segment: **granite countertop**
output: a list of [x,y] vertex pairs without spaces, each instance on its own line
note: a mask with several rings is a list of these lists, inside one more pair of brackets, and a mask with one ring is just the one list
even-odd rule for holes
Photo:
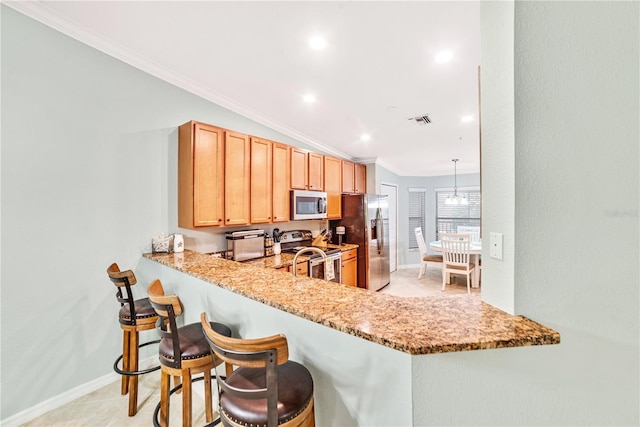
[[509,347],[556,344],[560,342],[559,333],[527,318],[508,314],[470,295],[426,297],[399,297],[333,283],[329,287],[325,281],[304,276],[296,276],[253,263],[231,261],[191,251],[182,253],[160,254],[145,254],[144,257],[243,296],[306,319],[385,346],[414,355]]

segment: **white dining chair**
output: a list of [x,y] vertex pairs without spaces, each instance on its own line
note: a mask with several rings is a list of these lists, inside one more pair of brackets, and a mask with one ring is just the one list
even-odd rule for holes
[[444,291],[449,277],[451,273],[458,274],[463,274],[467,276],[467,292],[470,293],[470,288],[475,272],[475,265],[470,260],[470,254],[469,252],[471,243],[469,234],[441,234],[441,243],[443,258],[442,272],[443,278],[442,291]]
[[479,242],[481,238],[480,231],[480,227],[478,226],[457,226],[457,233],[460,234],[469,234],[471,242]]
[[416,240],[418,244],[421,255],[421,266],[418,278],[419,279],[425,274],[427,269],[428,263],[434,263],[442,265],[443,259],[442,255],[433,255],[427,253],[427,248],[422,232],[421,227],[417,227],[414,229]]

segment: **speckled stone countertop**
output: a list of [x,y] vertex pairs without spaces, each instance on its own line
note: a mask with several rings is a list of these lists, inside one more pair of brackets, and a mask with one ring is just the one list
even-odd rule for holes
[[483,302],[478,298],[471,295],[427,297],[399,297],[301,276],[294,278],[291,273],[249,264],[226,260],[195,252],[187,251],[177,254],[145,254],[144,257],[243,296],[306,319],[373,342],[414,355],[509,347],[555,344],[561,342],[559,333],[522,316],[513,316]]

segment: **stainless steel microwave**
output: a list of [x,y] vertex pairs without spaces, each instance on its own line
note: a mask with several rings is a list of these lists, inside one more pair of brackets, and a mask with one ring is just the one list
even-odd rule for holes
[[315,191],[293,190],[291,192],[291,220],[298,220],[321,219],[326,219],[327,215],[327,193]]

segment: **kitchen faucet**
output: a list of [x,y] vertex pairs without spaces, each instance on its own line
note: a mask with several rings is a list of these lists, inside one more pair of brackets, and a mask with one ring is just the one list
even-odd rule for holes
[[312,252],[316,252],[322,255],[324,261],[326,262],[327,258],[327,256],[324,251],[318,248],[314,247],[307,247],[302,249],[297,252],[296,253],[293,259],[293,265],[292,272],[294,277],[297,276],[297,259],[300,254],[311,251]]

